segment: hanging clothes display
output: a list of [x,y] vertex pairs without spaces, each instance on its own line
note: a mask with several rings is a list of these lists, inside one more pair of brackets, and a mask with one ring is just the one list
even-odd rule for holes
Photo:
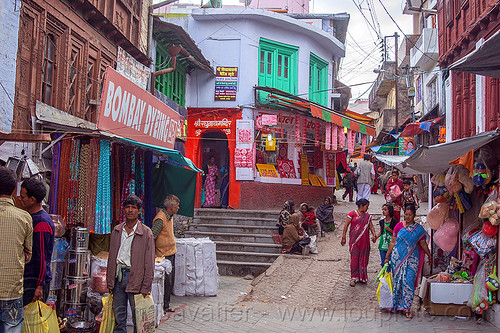
[[96,197],[97,189],[98,177],[95,177],[95,170],[98,170],[100,151],[100,139],[91,139],[90,141],[89,148],[90,152],[89,157],[89,162],[87,166],[87,187],[85,191],[85,213],[84,226],[94,232],[95,232],[95,227]]
[[[49,212],[52,214],[57,214],[57,206],[59,182],[58,181],[59,177],[59,173],[61,152],[61,146],[62,144],[60,140],[53,146],[52,151],[52,161],[51,178],[49,200]],[[58,139],[62,135],[58,133],[54,135],[54,140]]]
[[354,133],[351,129],[347,129],[347,142],[348,152],[350,155],[354,154],[355,136],[353,135]]
[[124,209],[122,204],[124,199],[128,197],[131,194],[135,194],[135,171],[136,167],[135,160],[135,148],[129,147],[125,147],[123,150],[124,155],[124,159],[123,178],[119,210],[120,212],[119,223],[125,222],[125,218]]
[[95,230],[96,234],[107,234],[111,232],[111,172],[110,165],[111,163],[110,158],[111,154],[110,147],[110,140],[101,140],[100,145],[100,152],[98,172],[95,221]]
[[344,127],[340,126],[338,128],[338,149],[343,150],[345,146],[345,136]]
[[70,138],[66,139],[66,138],[62,140],[59,169],[58,187],[57,204],[56,213],[62,216],[65,221],[68,221],[68,209],[69,187],[69,179],[71,156],[72,142]]
[[332,145],[331,149],[334,151],[336,151],[338,148],[338,129],[337,125],[333,124],[332,123],[331,137],[332,141]]
[[123,179],[124,158],[123,153],[124,150],[122,146],[117,144],[112,144],[112,154],[113,158],[112,160],[113,166],[112,170],[113,170],[112,178],[113,176],[112,189],[112,201],[113,213],[112,217],[113,221],[117,221],[120,219],[121,203],[121,195]]
[[332,128],[332,124],[330,123],[326,123],[325,134],[325,148],[326,150],[330,150],[331,148],[332,138],[331,134]]
[[153,200],[153,183],[152,179],[153,175],[153,153],[147,150],[144,154],[144,199],[143,203],[144,209],[144,214],[143,223],[150,227],[152,226],[152,222],[155,215],[155,210]]
[[80,169],[78,175],[78,195],[77,206],[76,221],[78,225],[84,225],[85,221],[85,215],[86,199],[87,187],[90,175],[89,172],[90,157],[90,144],[86,143],[81,145],[80,152]]
[[368,135],[364,134],[363,133],[362,138],[361,155],[363,156],[366,152],[367,136]]
[[314,145],[315,147],[319,147],[320,145],[320,133],[321,123],[319,121],[315,121],[314,124],[315,134],[315,138]]

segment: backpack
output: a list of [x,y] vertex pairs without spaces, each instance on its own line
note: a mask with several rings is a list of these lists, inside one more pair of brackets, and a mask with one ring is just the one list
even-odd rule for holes
[[351,187],[353,185],[352,178],[352,173],[349,173],[345,175],[342,181],[342,186],[347,187]]

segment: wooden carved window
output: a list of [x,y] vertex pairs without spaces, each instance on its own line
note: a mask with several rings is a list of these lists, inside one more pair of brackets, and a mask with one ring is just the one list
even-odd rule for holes
[[80,54],[79,49],[73,48],[72,47],[70,55],[70,61],[69,66],[70,64],[69,77],[69,94],[68,113],[75,115],[78,111],[78,100],[77,102],[78,96],[78,72],[79,56]]
[[54,90],[53,88],[54,82],[54,78],[56,71],[55,39],[53,34],[47,34],[45,40],[44,60],[43,65],[42,95],[41,100],[43,103],[54,106],[53,105],[54,100],[53,95]]
[[96,80],[97,64],[97,60],[93,57],[89,57],[87,64],[87,73],[85,91],[85,112],[84,119],[88,121],[94,122],[96,121],[95,117],[96,113]]

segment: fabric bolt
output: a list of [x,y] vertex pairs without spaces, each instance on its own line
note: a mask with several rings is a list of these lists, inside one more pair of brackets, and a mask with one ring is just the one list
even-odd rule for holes
[[351,271],[351,278],[363,282],[367,282],[368,280],[367,268],[369,260],[370,249],[369,228],[369,224],[371,221],[371,217],[367,212],[358,215],[357,211],[352,211],[347,215],[351,219],[349,233],[349,249],[351,257],[351,261],[350,265]]
[[99,149],[100,144],[98,139],[91,139],[89,146],[89,161],[87,165],[87,180],[85,192],[85,201],[84,212],[85,210],[84,226],[93,232],[95,231],[95,214],[97,185],[97,181],[98,177],[95,176],[95,171],[98,170],[99,157],[100,147]]
[[78,203],[78,193],[79,187],[78,182],[78,178],[80,166],[80,148],[81,148],[79,139],[73,139],[72,142],[71,153],[71,157],[69,177],[69,193],[67,205],[68,205],[68,215],[67,224],[72,225],[77,225]]
[[420,262],[423,262],[424,254],[419,246],[418,242],[426,237],[427,234],[422,225],[415,223],[405,228],[401,221],[394,229],[394,234],[396,237],[396,243],[391,254],[391,265],[393,268],[393,306],[392,311],[406,310],[410,309],[413,301],[416,287],[418,283],[418,278],[421,272],[421,267]]
[[315,147],[319,147],[320,145],[320,133],[321,123],[317,121],[315,123],[314,121],[315,129],[315,138],[314,145]]
[[144,221],[143,223],[149,227],[151,227],[155,212],[153,200],[153,153],[147,150],[144,154],[144,166],[145,164],[144,171],[144,196],[145,200],[143,201],[144,213]]
[[336,151],[338,148],[338,129],[337,125],[333,124],[330,126],[332,127],[331,132],[331,137],[332,145],[331,149],[334,151]]
[[326,123],[325,128],[325,148],[326,150],[330,150],[331,149],[332,141],[332,124],[330,123]]
[[95,222],[95,232],[98,234],[109,234],[111,231],[111,189],[110,148],[111,148],[109,140],[101,140],[100,145],[100,153],[98,173],[97,188]]
[[58,187],[57,204],[56,213],[62,216],[62,218],[68,221],[68,208],[69,186],[69,177],[71,154],[71,147],[72,145],[71,138],[66,138],[62,140],[59,169]]
[[362,134],[362,138],[361,155],[363,156],[366,152],[367,135],[366,134]]
[[[58,181],[59,177],[59,173],[61,153],[61,146],[62,144],[60,140],[53,146],[52,151],[52,161],[51,178],[49,198],[49,212],[52,214],[58,214],[57,207],[58,193],[59,183]],[[54,135],[54,140],[58,139],[62,134],[58,133]]]
[[301,143],[306,144],[307,142],[307,118],[303,117],[302,116],[302,121],[301,138]]
[[87,194],[86,196],[89,177],[90,152],[90,144],[82,144],[80,151],[80,169],[78,175],[78,196],[77,205],[76,222],[80,225],[84,225],[85,221],[85,212],[86,202]]
[[300,131],[301,120],[300,122],[301,118],[300,115],[296,114],[295,117],[295,143],[300,143],[301,141],[301,129]]
[[351,129],[348,129],[347,132],[347,144],[348,154],[352,155],[354,152],[354,142],[353,133]]
[[112,203],[113,221],[120,221],[121,203],[121,197],[123,178],[123,174],[124,158],[123,154],[124,150],[122,146],[118,144],[113,144],[112,147],[113,161],[112,159],[113,167],[113,175],[112,173],[113,181],[113,188]]
[[340,126],[338,128],[338,148],[339,150],[343,150],[345,146],[345,138],[344,127]]

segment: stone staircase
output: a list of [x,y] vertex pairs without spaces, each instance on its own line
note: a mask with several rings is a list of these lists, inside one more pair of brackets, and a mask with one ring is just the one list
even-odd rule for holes
[[217,263],[220,275],[228,275],[243,276],[249,274],[256,276],[264,272],[281,253],[281,246],[274,243],[271,234],[277,234],[276,221],[279,211],[259,211],[203,208],[195,210],[194,218],[189,230],[185,232],[185,237],[193,237],[198,238],[207,237],[216,243]]

